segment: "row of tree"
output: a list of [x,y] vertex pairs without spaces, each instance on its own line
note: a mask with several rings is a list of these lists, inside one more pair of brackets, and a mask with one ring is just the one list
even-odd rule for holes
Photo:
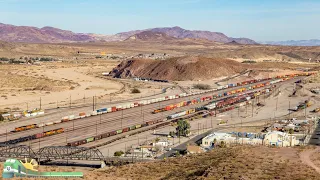
[[21,57],[18,59],[14,58],[0,57],[0,61],[9,62],[11,64],[29,63],[31,63],[35,61],[54,61],[57,59],[46,57],[40,57],[42,58],[34,57],[36,58],[31,57],[27,58],[29,57]]

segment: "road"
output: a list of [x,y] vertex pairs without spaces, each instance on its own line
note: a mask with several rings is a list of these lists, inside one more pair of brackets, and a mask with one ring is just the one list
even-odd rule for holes
[[315,149],[310,149],[304,150],[304,151],[300,153],[300,160],[305,164],[314,169],[319,173],[320,173],[320,168],[314,164],[310,158],[310,156],[314,153],[319,153],[320,149],[320,147],[316,147]]

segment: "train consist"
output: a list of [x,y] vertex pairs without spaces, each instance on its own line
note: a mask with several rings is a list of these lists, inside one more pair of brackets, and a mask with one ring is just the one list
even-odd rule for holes
[[60,134],[64,132],[64,128],[58,128],[60,129],[56,129],[48,131],[42,133],[38,133],[36,134],[23,137],[17,138],[18,139],[9,140],[4,142],[0,142],[0,146],[2,144],[15,144],[27,141],[41,138],[51,136],[56,134]]
[[[189,94],[185,93],[162,97],[149,100],[142,100],[137,102],[131,103],[105,108],[101,108],[94,111],[90,113],[81,112],[77,115],[71,115],[62,117],[61,120],[44,124],[43,123],[39,124],[33,124],[16,128],[13,132],[17,132],[50,125],[54,124],[61,123],[87,117],[92,116],[119,111],[125,109],[146,105],[173,99],[180,98],[197,94],[207,93],[218,90],[216,89],[206,91]],[[289,75],[277,76],[273,81],[251,86],[244,88],[239,88],[239,89],[223,93],[215,94],[211,96],[208,96],[191,100],[192,101],[185,101],[175,104],[167,106],[164,108],[154,110],[153,113],[157,113],[172,110],[181,107],[190,105],[205,101],[209,101],[213,99],[222,97],[234,94],[243,92],[257,88],[269,85],[270,84],[275,84],[288,79],[298,76],[308,76],[314,73],[301,73],[299,74],[293,74]],[[224,89],[237,87],[238,86],[247,85],[267,80],[271,80],[273,78],[267,78],[263,79],[253,80],[244,81],[240,83],[234,84],[230,84],[223,86],[218,87],[219,90]]]
[[[146,122],[147,123],[139,124],[135,125],[121,129],[106,133],[91,137],[85,139],[67,143],[67,146],[77,146],[85,144],[105,138],[141,128],[144,127],[150,126],[154,124],[159,124],[149,129],[154,129],[163,126],[167,125],[173,122],[176,122],[181,119],[186,119],[191,120],[199,118],[204,118],[208,116],[212,116],[216,114],[225,112],[239,107],[244,105],[243,103],[249,103],[249,100],[266,93],[270,93],[272,89],[263,89],[265,90],[254,91],[238,96],[227,97],[218,101],[214,101],[209,104],[208,105],[190,109],[173,114],[168,116],[164,119],[160,119]],[[208,109],[209,106],[215,104],[215,108]],[[239,104],[239,106],[231,106],[235,104]]]
[[[259,84],[251,86],[245,87],[246,88],[241,88],[234,90],[222,93],[211,95],[213,96],[207,96],[187,101],[183,101],[179,103],[175,104],[169,105],[163,108],[155,109],[152,113],[156,114],[157,113],[167,111],[169,111],[177,108],[195,104],[200,103],[205,101],[209,101],[213,99],[219,98],[232,95],[239,93],[245,92],[251,90],[262,87],[270,85],[271,83],[274,84],[283,81],[282,79],[278,80]],[[245,81],[244,84],[247,83],[256,83],[256,81]],[[236,84],[235,86],[237,86]]]
[[[189,94],[184,93],[182,94],[162,97],[149,100],[142,100],[137,102],[120,105],[107,108],[101,108],[87,114],[88,113],[81,112],[77,115],[70,115],[64,117],[60,120],[53,122],[37,124],[33,124],[16,128],[13,132],[17,132],[40,127],[49,126],[53,124],[61,123],[70,121],[91,116],[119,111],[125,109],[136,107],[159,102],[167,100],[179,98],[194,95],[206,93],[218,90],[216,88],[211,90]],[[197,103],[205,101],[209,101],[221,97],[228,96],[265,86],[278,83],[292,78],[298,76],[308,76],[314,73],[301,73],[299,74],[294,74],[281,76],[277,76],[273,81],[262,83],[245,88],[241,88],[227,92],[204,97],[195,99],[194,100],[181,102],[180,105],[172,105],[166,110],[183,106],[189,105],[193,103]],[[103,134],[80,141],[68,143],[69,146],[75,146],[83,144],[97,140],[114,135],[119,134],[143,127],[151,125],[157,123],[165,121],[163,120],[155,120],[153,121],[149,121],[143,124],[139,124],[119,130]],[[244,94],[241,94],[235,98],[239,100],[234,99],[229,101],[219,102],[214,106],[216,106],[215,111],[218,110],[218,112],[210,112],[210,115],[217,113],[221,113],[223,110],[219,110],[219,106],[224,107],[229,104],[240,103],[245,99],[240,96]],[[211,102],[208,106],[195,109],[196,110],[189,110],[189,112],[182,112],[178,115],[174,115],[166,118],[173,120],[182,116],[187,116],[193,113],[198,113],[206,108],[206,110],[214,108]],[[234,84],[229,84],[222,87],[218,87],[218,89],[224,89],[231,88],[243,85],[246,85],[272,79],[272,78],[263,79],[246,81],[240,83]],[[45,137],[43,136],[37,136],[33,135],[31,136],[21,138],[27,140],[38,137]],[[236,97],[234,96],[224,99],[225,100]]]

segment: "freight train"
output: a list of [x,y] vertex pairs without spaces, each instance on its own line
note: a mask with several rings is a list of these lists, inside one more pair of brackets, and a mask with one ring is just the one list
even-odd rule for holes
[[[142,100],[137,102],[124,104],[106,108],[101,108],[96,110],[89,113],[81,112],[77,115],[71,115],[62,117],[59,121],[37,124],[32,124],[15,128],[12,132],[17,132],[45,126],[49,126],[53,124],[61,123],[82,118],[85,118],[91,116],[100,115],[105,113],[109,113],[119,111],[125,109],[146,105],[159,102],[173,99],[180,98],[188,96],[216,91],[218,89],[214,89],[202,92],[198,92],[190,94],[183,93],[149,100]],[[158,113],[164,111],[168,111],[176,108],[185,106],[198,103],[202,101],[207,101],[218,98],[237,93],[239,93],[261,87],[266,86],[270,84],[274,84],[288,79],[293,77],[300,76],[309,76],[315,73],[311,73],[305,72],[305,73],[277,76],[276,80],[270,81],[272,82],[263,83],[245,88],[239,88],[239,89],[223,93],[215,94],[212,96],[207,96],[200,98],[194,99],[190,101],[184,101],[177,104],[170,105],[163,108],[154,110],[153,113]],[[219,89],[224,89],[236,87],[238,86],[251,84],[266,80],[270,80],[273,78],[264,78],[266,79],[249,80],[234,84],[230,84],[223,86],[217,88]]]
[[36,134],[23,137],[17,138],[18,139],[9,140],[4,142],[0,142],[0,144],[15,144],[31,140],[38,139],[44,137],[46,137],[57,134],[60,134],[64,132],[64,128],[58,128],[60,129],[56,129],[48,131],[41,133]]
[[216,114],[225,112],[233,109],[237,107],[233,106],[230,106],[235,104],[236,103],[244,102],[254,98],[259,95],[270,91],[268,88],[267,90],[263,90],[255,91],[243,95],[239,97],[235,96],[225,98],[221,100],[214,102],[210,103],[212,104],[216,104],[219,109],[215,112],[208,112],[207,106],[203,106],[195,108],[192,108],[184,111],[178,112],[168,116],[164,119],[151,121],[146,122],[146,123],[134,125],[132,126],[117,130],[91,137],[81,140],[67,143],[67,146],[77,146],[89,143],[98,140],[130,131],[155,124],[159,124],[153,128],[156,128],[167,125],[173,122],[176,122],[181,119],[186,119],[191,120],[199,118],[204,118],[208,116],[212,116]]
[[[183,101],[179,103],[170,105],[167,106],[162,108],[156,109],[152,112],[154,114],[166,111],[169,111],[177,108],[186,106],[190,105],[195,104],[206,101],[210,101],[210,100],[227,96],[233,95],[235,94],[244,92],[258,88],[259,88],[275,84],[283,81],[283,79],[279,79],[269,82],[267,82],[251,86],[247,87],[241,88],[234,90],[222,93],[215,94],[211,96],[206,96],[187,101]],[[241,83],[235,84],[229,84],[228,87],[235,87],[248,84],[255,83],[259,82],[259,80],[250,80],[251,81],[245,81]],[[264,80],[260,80],[261,81],[265,80],[267,79],[262,79]]]

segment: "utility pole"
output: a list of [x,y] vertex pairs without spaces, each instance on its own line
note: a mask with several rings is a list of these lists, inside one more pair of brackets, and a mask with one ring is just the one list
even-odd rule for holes
[[213,118],[211,114],[211,130],[213,127]]
[[70,98],[69,108],[71,108],[71,95],[70,93],[70,97],[69,100]]
[[253,118],[254,106],[254,98],[252,101],[252,116]]
[[290,118],[290,100],[289,102],[289,106],[288,110],[289,120]]
[[93,112],[95,110],[94,103],[95,100],[93,95]]
[[98,128],[97,127],[98,123],[97,122],[97,118],[96,121],[96,135],[97,137],[97,132]]
[[42,107],[42,100],[40,96],[40,110]]
[[120,111],[122,112],[121,119],[121,130],[123,126],[123,110]]

